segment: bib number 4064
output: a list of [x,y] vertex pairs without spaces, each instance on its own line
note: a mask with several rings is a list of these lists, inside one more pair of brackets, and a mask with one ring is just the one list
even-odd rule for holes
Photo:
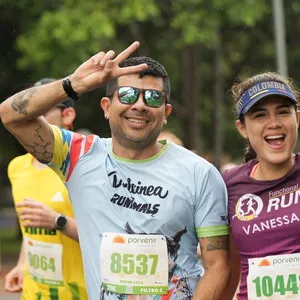
[[298,276],[295,274],[290,274],[288,277],[286,283],[285,280],[287,278],[282,275],[277,275],[275,279],[269,276],[257,277],[252,281],[255,284],[256,294],[257,297],[261,297],[264,296],[269,297],[275,294],[275,293],[279,293],[281,295],[286,295],[286,293],[291,294],[298,294],[299,289],[298,284]]
[[32,254],[31,252],[28,252],[29,263],[31,267],[32,267],[36,269],[41,269],[44,271],[50,271],[55,272],[55,262],[54,258],[47,258],[47,257],[42,255],[40,256],[36,254]]
[[158,255],[154,254],[147,255],[143,254],[133,255],[135,254],[128,254],[112,253],[111,258],[111,262],[110,267],[112,273],[122,273],[130,275],[135,273],[139,275],[145,275],[149,274],[151,275],[155,274],[157,266],[158,260]]

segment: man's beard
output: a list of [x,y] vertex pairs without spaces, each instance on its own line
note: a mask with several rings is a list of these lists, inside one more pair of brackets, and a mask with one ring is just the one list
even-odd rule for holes
[[117,140],[119,144],[125,148],[133,150],[139,150],[137,151],[143,150],[150,146],[151,145],[155,144],[159,135],[161,131],[161,128],[157,128],[150,133],[149,135],[144,138],[140,140],[128,137],[119,127],[115,129],[111,128],[112,136]]

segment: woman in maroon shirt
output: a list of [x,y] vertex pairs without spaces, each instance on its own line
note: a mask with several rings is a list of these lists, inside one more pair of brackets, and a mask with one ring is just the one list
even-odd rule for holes
[[263,73],[252,77],[232,86],[232,90],[237,116],[236,126],[240,134],[248,143],[248,150],[245,164],[226,171],[223,175],[228,191],[229,202],[228,207],[232,236],[232,279],[225,299],[232,299],[240,276],[240,285],[237,299],[241,300],[252,299],[290,299],[299,299],[300,295],[299,282],[300,266],[300,154],[293,154],[297,139],[299,120],[298,104],[299,94],[288,80],[275,73]]

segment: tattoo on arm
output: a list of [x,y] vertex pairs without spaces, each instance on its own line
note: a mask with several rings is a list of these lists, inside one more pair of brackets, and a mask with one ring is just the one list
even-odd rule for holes
[[229,250],[229,241],[228,236],[217,236],[213,237],[208,237],[206,238],[209,242],[206,249],[207,251],[222,250]]
[[24,146],[28,151],[29,152],[41,162],[43,163],[47,163],[52,159],[53,153],[48,151],[47,148],[50,144],[51,146],[51,142],[48,142],[44,144],[39,144],[35,142],[31,143],[33,144],[25,144]]
[[[34,137],[38,140],[31,143],[33,144],[25,144],[24,146],[28,151],[29,152],[40,161],[43,163],[47,163],[52,159],[53,153],[48,150],[48,146],[50,146],[52,142],[45,142],[45,141],[40,132],[41,126],[38,126],[34,131]],[[53,132],[51,132],[52,137],[53,136]]]
[[44,139],[42,137],[40,133],[41,126],[39,126],[39,127],[35,129],[35,132],[34,136],[43,143],[44,143]]
[[21,92],[15,96],[15,97],[12,101],[11,106],[13,110],[19,113],[27,116],[28,114],[28,113],[27,109],[30,101],[33,95],[37,90],[37,88],[35,87],[31,88],[31,89]]

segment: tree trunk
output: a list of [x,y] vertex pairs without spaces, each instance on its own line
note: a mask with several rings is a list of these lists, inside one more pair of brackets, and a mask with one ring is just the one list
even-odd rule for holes
[[213,162],[215,166],[219,169],[221,166],[221,158],[223,151],[223,132],[222,128],[223,120],[223,114],[222,112],[224,100],[224,91],[223,68],[223,49],[221,32],[218,27],[216,31],[217,42],[215,50],[214,70],[213,75],[214,73],[214,85],[213,89],[214,101],[214,107],[213,111],[214,117],[214,132],[213,136],[214,146],[214,151]]
[[183,126],[184,127],[185,135],[184,142],[187,148],[196,151],[198,154],[201,150],[200,135],[201,135],[199,115],[199,76],[199,61],[198,57],[199,49],[199,44],[195,44],[187,47],[183,49],[182,66],[183,81],[182,96],[183,102],[187,112]]

